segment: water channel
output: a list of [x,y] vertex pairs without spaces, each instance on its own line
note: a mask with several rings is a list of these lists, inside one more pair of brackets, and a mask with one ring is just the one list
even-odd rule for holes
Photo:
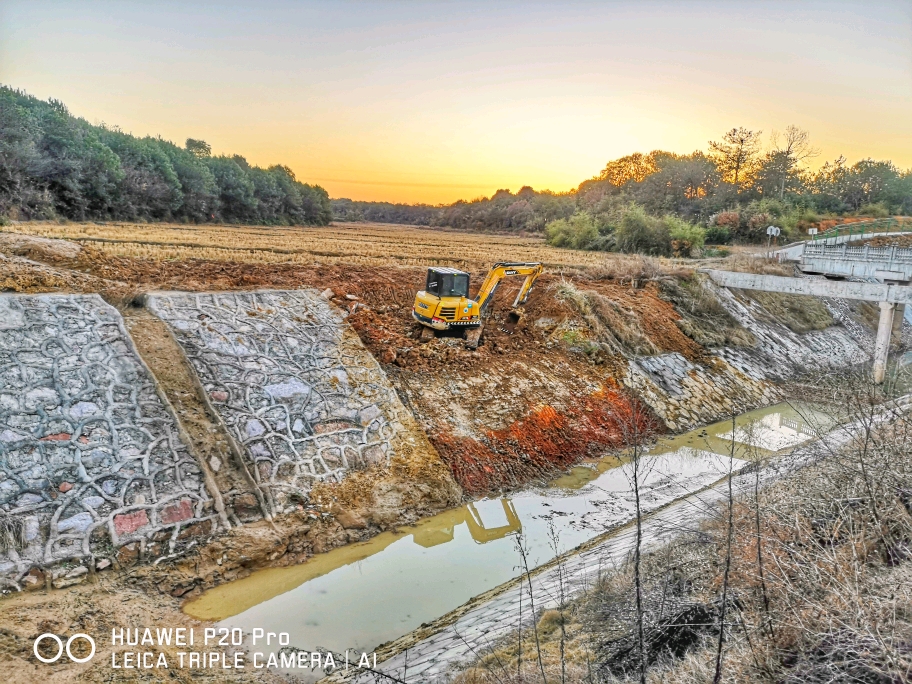
[[[521,532],[532,568],[556,556],[549,525],[558,533],[558,551],[562,553],[632,519],[634,507],[630,464],[610,456],[578,466],[545,487],[519,492],[503,498],[479,500],[363,542],[331,550],[297,566],[260,570],[245,578],[212,589],[183,607],[187,615],[250,631],[256,627],[291,633],[291,645],[304,650],[371,650],[445,614],[474,597],[522,574],[515,538]],[[660,440],[641,462],[641,506],[651,511],[714,483],[728,472],[733,432],[731,420]],[[759,453],[783,452],[811,439],[820,417],[808,408],[781,404],[739,415],[734,424],[735,469]]]

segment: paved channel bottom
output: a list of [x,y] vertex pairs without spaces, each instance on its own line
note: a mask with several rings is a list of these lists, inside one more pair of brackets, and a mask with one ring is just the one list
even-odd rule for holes
[[[336,549],[296,566],[260,570],[243,579],[214,588],[184,607],[186,613],[196,618],[220,621],[222,627],[240,628],[249,634],[255,628],[291,634],[291,646],[306,651],[371,651],[445,615],[522,574],[522,561],[516,546],[519,537],[527,548],[529,567],[537,567],[574,548],[632,520],[635,504],[631,484],[631,464],[609,457],[579,466],[548,485],[501,498],[480,500],[420,521],[416,525],[380,534],[368,541]],[[714,484],[728,472],[733,424],[729,420],[660,441],[642,462],[641,504],[646,511],[654,511]],[[738,416],[734,432],[736,469],[759,450],[767,453],[786,451],[813,438],[813,419],[805,409],[782,404]],[[438,668],[430,661],[409,666],[409,681],[425,681]],[[303,681],[314,682],[325,675],[319,671],[294,673]],[[577,554],[569,563],[594,563]]]

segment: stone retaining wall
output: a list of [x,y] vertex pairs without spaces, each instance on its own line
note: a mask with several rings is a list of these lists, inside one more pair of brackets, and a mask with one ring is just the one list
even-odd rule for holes
[[388,461],[406,432],[406,412],[380,366],[344,322],[344,314],[313,290],[189,294],[179,293],[151,293],[146,298],[147,307],[169,325],[196,373],[210,403],[240,450],[243,466],[263,497],[269,515],[293,509],[296,504],[306,499],[315,482],[339,482],[349,471]]
[[673,431],[685,430],[720,419],[734,411],[740,413],[751,408],[775,403],[782,395],[776,383],[794,378],[808,371],[844,368],[870,360],[874,336],[847,318],[842,300],[823,300],[835,319],[843,324],[799,335],[783,324],[763,322],[761,306],[752,300],[708,282],[704,286],[710,289],[732,316],[757,339],[756,345],[749,348],[726,347],[713,353],[699,363],[691,362],[678,352],[630,360],[625,384],[635,389]]
[[17,587],[41,585],[52,580],[57,587],[76,582],[100,568],[123,561],[168,556],[190,536],[211,531],[216,521],[213,504],[196,461],[178,437],[175,419],[135,351],[118,312],[95,295],[1,295],[0,300],[0,523],[8,533],[0,544],[0,579]]

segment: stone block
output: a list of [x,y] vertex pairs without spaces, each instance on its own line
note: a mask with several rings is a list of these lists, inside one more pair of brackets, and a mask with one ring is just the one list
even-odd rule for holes
[[118,550],[116,555],[118,563],[122,566],[129,566],[135,564],[139,558],[139,544],[135,542],[123,546]]
[[235,496],[231,502],[237,516],[243,520],[255,519],[263,516],[258,502],[254,494],[247,493]]
[[358,413],[359,421],[362,426],[366,426],[383,415],[381,410],[374,404],[363,409]]
[[128,535],[136,531],[149,524],[149,519],[145,508],[128,513],[124,513],[114,516],[113,521],[115,530],[118,535]]
[[92,515],[87,512],[83,512],[62,520],[58,520],[57,529],[58,533],[82,533],[86,532],[93,522]]
[[168,525],[186,520],[194,517],[191,499],[182,499],[177,502],[170,503],[163,507],[160,512],[160,519],[162,523]]
[[44,588],[46,584],[46,575],[41,569],[34,567],[22,578],[21,582],[22,586],[28,591],[30,591]]

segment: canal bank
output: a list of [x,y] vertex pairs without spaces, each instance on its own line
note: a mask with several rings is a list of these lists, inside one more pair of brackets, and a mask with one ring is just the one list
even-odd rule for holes
[[[295,567],[263,569],[241,580],[216,587],[184,606],[187,615],[249,632],[264,623],[291,635],[291,646],[302,650],[369,651],[435,623],[442,617],[509,592],[524,568],[516,543],[522,541],[529,569],[546,568],[558,554],[599,545],[602,539],[627,525],[635,513],[631,463],[608,457],[580,465],[547,486],[518,492],[508,498],[482,499],[360,543],[336,549]],[[658,511],[707,488],[758,455],[781,454],[812,439],[816,425],[806,409],[783,404],[737,416],[734,429],[730,420],[660,440],[640,462],[640,506],[646,513]],[[590,556],[579,554],[573,557],[586,568],[583,578],[593,569]],[[312,673],[304,677],[314,682],[321,673]]]

